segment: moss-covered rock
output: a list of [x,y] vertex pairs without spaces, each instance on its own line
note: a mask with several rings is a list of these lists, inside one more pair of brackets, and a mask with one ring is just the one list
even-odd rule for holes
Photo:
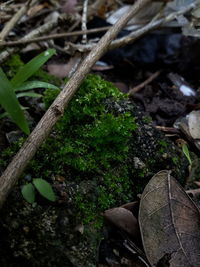
[[[150,178],[157,172],[163,169],[171,169],[179,181],[185,177],[187,166],[187,161],[183,155],[179,153],[168,139],[154,128],[127,97],[119,92],[112,84],[102,80],[99,76],[90,75],[84,82],[66,110],[64,115],[55,127],[50,136],[40,149],[25,171],[1,212],[0,226],[1,238],[0,254],[5,256],[0,259],[0,266],[13,267],[24,265],[35,266],[95,266],[95,257],[97,245],[100,236],[102,223],[101,212],[107,209],[132,200],[141,192]],[[58,200],[52,204],[37,194],[36,203],[32,205],[23,200],[20,190],[23,184],[35,177],[46,179],[51,183]],[[47,89],[44,99],[47,107],[59,92]],[[10,149],[3,153],[0,165],[5,164],[5,159],[10,155],[16,153]]]

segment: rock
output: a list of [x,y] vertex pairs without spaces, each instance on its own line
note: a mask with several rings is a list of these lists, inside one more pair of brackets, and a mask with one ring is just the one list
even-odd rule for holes
[[[179,181],[183,181],[186,176],[187,168],[187,160],[183,156],[175,147],[172,142],[150,124],[147,118],[135,107],[133,102],[125,99],[119,103],[115,103],[110,100],[104,101],[108,112],[112,109],[116,113],[123,113],[128,110],[135,119],[137,128],[129,139],[128,147],[129,149],[126,160],[122,163],[117,165],[113,164],[110,175],[106,177],[106,170],[95,171],[83,174],[82,179],[77,179],[75,174],[70,181],[67,167],[65,177],[62,172],[62,179],[52,179],[51,182],[57,197],[57,201],[52,203],[37,195],[37,203],[33,205],[28,203],[22,198],[21,191],[21,185],[24,181],[20,180],[18,184],[10,195],[1,212],[0,221],[0,231],[1,235],[0,252],[0,267],[7,267],[28,266],[33,267],[53,267],[58,266],[67,267],[71,266],[80,267],[84,266],[91,267],[96,266],[96,253],[97,245],[101,235],[101,228],[102,224],[101,213],[106,209],[121,205],[126,201],[133,201],[137,195],[142,192],[145,185],[154,174],[163,169],[171,169],[172,173]],[[85,231],[77,231],[77,225],[81,225]],[[119,191],[124,188],[127,192]],[[125,187],[120,187],[121,183]],[[116,179],[113,183],[114,176]]]

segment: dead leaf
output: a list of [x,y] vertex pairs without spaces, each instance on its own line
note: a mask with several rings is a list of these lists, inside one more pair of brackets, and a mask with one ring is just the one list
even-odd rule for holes
[[60,78],[63,78],[67,76],[68,75],[71,68],[70,67],[68,64],[50,63],[47,65],[47,69],[50,74]]
[[174,178],[170,175],[170,171],[163,170],[155,175],[146,186],[141,198],[139,213],[139,223],[145,252],[148,259],[152,266],[165,262],[166,266],[175,267],[191,266],[195,267],[200,266],[200,215],[199,210],[183,189]]
[[198,186],[199,188],[200,186],[200,181],[194,181],[194,184]]
[[137,219],[135,217],[132,212],[126,209],[121,207],[117,207],[117,208],[110,209],[105,211],[105,212],[103,215],[106,220],[116,226],[123,230],[131,235],[136,238],[139,236],[139,228]]
[[71,57],[67,63],[51,63],[47,64],[47,69],[50,74],[60,78],[64,78],[70,75],[70,73],[73,69],[80,61],[80,56],[73,56],[75,57]]
[[35,15],[43,9],[45,8],[49,8],[49,4],[46,2],[45,2],[42,4],[36,5],[30,8],[27,13],[28,16],[31,17]]

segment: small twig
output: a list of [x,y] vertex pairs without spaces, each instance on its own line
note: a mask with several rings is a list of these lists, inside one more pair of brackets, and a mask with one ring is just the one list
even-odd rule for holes
[[77,19],[76,17],[75,22],[68,30],[68,32],[72,32],[75,28],[77,28],[81,21],[81,18],[79,14],[77,14]]
[[14,0],[10,0],[4,3],[0,4],[0,10],[3,10],[7,5],[11,4]]
[[173,127],[158,126],[155,126],[155,128],[165,133],[172,134],[180,134],[180,130]]
[[26,4],[22,6],[18,11],[11,19],[9,22],[8,21],[0,34],[0,41],[3,41],[5,38],[14,27],[21,17],[27,12],[28,8],[35,4],[38,0],[29,0],[29,1],[25,3]]
[[134,94],[143,88],[150,83],[160,75],[161,71],[158,71],[154,73],[143,82],[133,88],[129,90],[128,94],[129,96]]
[[[155,29],[159,27],[164,24],[174,20],[176,17],[184,14],[188,12],[196,7],[196,5],[194,2],[186,7],[176,12],[171,13],[171,14],[164,18],[159,19],[159,20],[149,22],[148,24],[141,28],[135,31],[134,31],[127,36],[116,40],[111,43],[109,47],[109,50],[115,49],[132,43],[139,38],[150,31]],[[86,44],[88,45],[73,44],[69,42],[68,44],[72,50],[77,50],[81,52],[84,52],[89,51],[95,47],[97,45],[95,44]]]
[[66,37],[76,36],[86,34],[90,34],[94,33],[108,31],[106,30],[110,29],[110,26],[106,26],[106,27],[97,28],[84,31],[78,31],[63,33],[53,34],[45,36],[35,38],[31,39],[19,40],[18,41],[2,42],[0,43],[0,47],[16,46],[21,45],[22,45],[35,42],[39,42],[48,40],[53,39],[58,39]]
[[[25,41],[36,37],[47,32],[48,32],[57,26],[59,19],[64,19],[68,18],[65,14],[61,14],[58,18],[56,18],[32,31],[22,38],[21,41]],[[19,48],[8,48],[7,50],[3,51],[0,55],[0,63],[1,63],[5,60],[12,54],[17,51],[18,51]]]
[[[87,29],[87,14],[88,4],[88,0],[84,0],[83,8],[82,19],[82,31],[86,31]],[[82,37],[82,44],[86,44],[87,42],[87,36],[85,33]]]
[[84,59],[81,58],[80,52],[76,52],[73,58],[73,63],[74,63],[70,71],[69,72],[68,77],[71,78],[78,68],[80,63],[82,62],[80,61]]

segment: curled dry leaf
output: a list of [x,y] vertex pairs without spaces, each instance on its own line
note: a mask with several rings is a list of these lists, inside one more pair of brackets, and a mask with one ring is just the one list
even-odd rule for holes
[[110,209],[105,211],[105,212],[103,215],[105,220],[112,224],[128,233],[132,236],[136,238],[139,236],[139,228],[137,219],[135,217],[132,212],[126,209],[121,207],[117,207],[117,208]]
[[190,133],[192,137],[192,138],[196,139],[200,139],[200,111],[192,111],[188,116],[188,124]]
[[180,129],[190,142],[194,144],[199,151],[200,151],[200,111],[193,111],[190,113],[185,117],[179,119],[174,123],[174,127]]
[[200,266],[200,212],[196,206],[176,180],[171,176],[169,171],[159,171],[150,181],[147,185],[142,195],[139,212],[139,223],[145,252],[148,259],[152,266],[162,266],[159,264],[166,264],[164,266],[176,267],[191,266],[195,267]]

